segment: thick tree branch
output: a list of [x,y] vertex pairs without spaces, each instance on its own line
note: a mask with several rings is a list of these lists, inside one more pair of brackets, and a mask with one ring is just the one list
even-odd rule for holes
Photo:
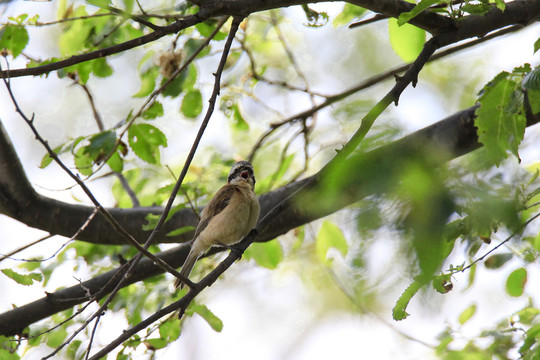
[[[435,148],[447,154],[447,160],[463,155],[479,147],[474,121],[476,107],[471,107],[388,145],[368,153],[365,159],[370,163],[383,163],[384,159],[391,158],[395,161],[406,160],[405,157],[411,154],[411,149],[420,151]],[[80,284],[61,290],[28,304],[0,314],[0,335],[13,335],[21,332],[26,326],[85,301],[87,295],[85,288],[95,295],[118,271],[112,270]],[[337,211],[365,196],[369,191],[366,187],[368,179],[358,171],[352,171],[350,179],[347,179],[345,195],[330,202],[326,199],[318,199],[318,203],[311,202],[309,206],[295,205],[285,209],[256,237],[256,241],[269,240],[294,228],[303,225]],[[264,217],[268,212],[312,179],[310,177],[261,196],[261,213]],[[126,283],[130,284],[161,273],[163,271],[147,259],[143,258]],[[181,245],[156,255],[174,267],[180,266],[187,255],[189,246]],[[345,162],[345,166],[364,166],[353,158]],[[540,121],[540,115],[529,120],[526,125],[530,126]]]
[[[196,14],[159,29],[148,34],[113,46],[83,54],[73,56],[67,59],[44,65],[31,68],[24,68],[7,71],[0,71],[0,78],[45,74],[72,65],[125,51],[151,42],[167,35],[172,34],[206,20],[211,17],[230,15],[246,16],[256,12],[302,4],[334,1],[312,0],[209,0],[200,2],[200,11]],[[473,37],[480,37],[492,31],[509,25],[518,24],[525,25],[538,20],[540,13],[540,2],[536,0],[517,0],[506,4],[504,13],[495,7],[486,14],[481,16],[475,15],[466,16],[458,22],[446,17],[425,11],[411,20],[412,24],[429,32],[434,35],[444,33],[448,35],[443,45]],[[403,0],[349,0],[348,2],[381,14],[392,17],[396,17],[403,12],[410,10],[413,5]]]

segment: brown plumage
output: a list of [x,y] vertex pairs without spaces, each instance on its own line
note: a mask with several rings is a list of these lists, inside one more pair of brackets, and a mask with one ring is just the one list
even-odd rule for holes
[[[180,271],[183,276],[188,277],[197,259],[212,246],[221,245],[229,246],[237,243],[253,229],[258,221],[260,209],[258,201],[254,192],[255,178],[252,165],[246,161],[241,161],[234,164],[228,176],[228,183],[217,192],[201,213],[201,219],[196,229],[194,237],[191,243],[191,249]],[[175,287],[184,285],[178,278],[175,283]]]

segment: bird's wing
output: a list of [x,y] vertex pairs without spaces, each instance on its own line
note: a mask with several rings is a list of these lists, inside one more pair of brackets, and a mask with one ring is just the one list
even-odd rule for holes
[[207,226],[211,219],[221,212],[227,207],[230,202],[230,200],[235,191],[234,186],[230,185],[225,185],[216,193],[210,202],[206,206],[203,210],[202,214],[201,219],[196,229],[195,234],[193,238],[195,240],[198,236]]

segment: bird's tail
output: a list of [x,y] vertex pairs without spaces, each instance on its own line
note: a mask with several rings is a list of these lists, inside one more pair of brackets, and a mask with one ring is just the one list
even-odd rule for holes
[[[200,255],[200,251],[194,251],[193,247],[192,247],[180,271],[180,274],[187,278],[188,278],[191,272],[193,267]],[[179,279],[176,279],[175,284],[174,283],[175,288],[179,288],[177,287],[183,288],[185,284]]]

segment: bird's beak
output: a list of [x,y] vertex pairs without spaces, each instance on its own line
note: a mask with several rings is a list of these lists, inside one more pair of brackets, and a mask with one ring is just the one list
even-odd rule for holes
[[240,176],[246,180],[248,179],[249,175],[248,171],[244,171],[240,174],[242,175]]

